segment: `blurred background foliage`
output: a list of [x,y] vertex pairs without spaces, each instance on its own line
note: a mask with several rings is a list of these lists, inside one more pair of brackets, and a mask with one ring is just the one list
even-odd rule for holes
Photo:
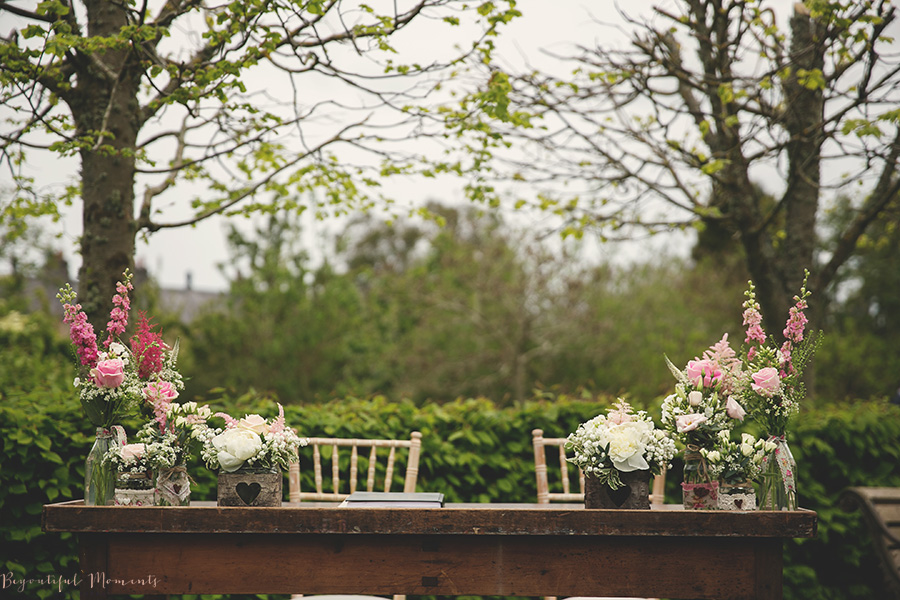
[[[149,310],[169,341],[181,340],[180,366],[188,385],[181,398],[210,403],[233,414],[256,412],[273,417],[280,401],[302,435],[373,437],[404,436],[415,428],[425,435],[419,488],[442,490],[451,502],[533,501],[535,497],[530,431],[536,427],[562,437],[621,395],[658,417],[659,402],[674,387],[662,355],[681,365],[727,334],[735,347],[742,343],[741,308],[747,277],[728,237],[707,229],[688,259],[665,256],[640,264],[585,263],[575,246],[538,244],[497,217],[434,205],[443,227],[429,221],[383,224],[366,217],[350,223],[340,236],[320,239],[325,259],[313,261],[300,242],[305,233],[295,219],[276,213],[251,234],[231,231],[231,255],[223,266],[231,288],[188,323],[166,308],[159,289],[149,280],[136,289],[136,306]],[[884,223],[841,274],[840,285],[828,294],[815,289],[811,301],[825,307],[825,337],[815,361],[815,385],[790,437],[799,470],[801,504],[820,513],[817,539],[786,541],[786,598],[875,598],[883,592],[868,535],[859,516],[838,508],[839,491],[850,485],[900,485],[900,410],[889,401],[900,383],[900,274],[895,267],[900,232]],[[64,329],[42,290],[58,288],[68,277],[51,248],[28,260],[8,246],[2,254],[15,267],[0,282],[0,437],[2,441],[0,503],[3,570],[17,577],[72,573],[77,567],[74,537],[40,532],[41,505],[82,496],[84,458],[93,437],[73,389],[74,357]],[[194,464],[194,499],[215,499],[215,475]],[[678,499],[678,475],[669,477],[670,502]],[[36,597],[59,597],[51,588],[34,588]],[[847,218],[840,205],[828,219]]]

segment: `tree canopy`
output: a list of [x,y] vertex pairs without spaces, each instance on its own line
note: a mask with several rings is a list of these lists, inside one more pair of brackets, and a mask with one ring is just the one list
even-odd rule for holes
[[[83,221],[79,291],[88,315],[101,315],[118,276],[133,263],[135,236],[196,223],[213,215],[287,208],[334,213],[371,205],[377,198],[378,178],[404,169],[406,153],[400,142],[411,139],[426,111],[416,110],[447,76],[445,70],[471,54],[487,61],[498,27],[517,15],[514,1],[471,3],[455,0],[418,0],[362,2],[351,0],[247,0],[217,3],[195,0],[144,1],[50,0],[22,4],[4,0],[0,2],[0,17],[16,26],[0,40],[0,102],[7,118],[0,133],[0,162],[15,184],[11,199],[0,204],[0,223],[16,224],[36,215],[58,215],[62,205],[81,202]],[[40,150],[80,158],[79,180],[61,193],[48,193],[29,167]],[[314,207],[301,201],[313,187],[326,189]],[[436,39],[455,40],[458,45],[425,43]],[[417,52],[401,54],[398,49],[417,44]]]
[[[502,183],[527,181],[524,194],[514,190],[509,195],[515,204],[559,215],[564,235],[595,231],[606,239],[685,228],[717,229],[737,241],[748,272],[754,280],[770,330],[779,329],[808,267],[813,293],[825,292],[874,222],[896,218],[900,186],[900,61],[891,32],[897,33],[896,7],[886,0],[809,0],[795,4],[789,16],[785,4],[766,0],[680,0],[659,5],[649,14],[629,17],[625,3],[620,10],[629,28],[630,44],[581,47],[558,59],[570,68],[568,77],[539,72],[505,73],[497,63],[489,66],[480,86],[458,108],[448,134],[464,137],[483,169],[473,173],[472,195],[497,205],[509,200]],[[822,252],[818,252],[817,223],[831,199],[841,191],[853,197],[853,215]]]

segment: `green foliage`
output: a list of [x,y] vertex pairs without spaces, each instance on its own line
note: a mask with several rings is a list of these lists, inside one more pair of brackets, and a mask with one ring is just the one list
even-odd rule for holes
[[[413,429],[423,432],[423,446],[418,490],[443,491],[451,502],[533,502],[536,495],[530,430],[541,427],[547,436],[562,437],[609,406],[613,399],[585,394],[579,397],[543,393],[511,406],[500,406],[486,398],[459,398],[448,403],[419,406],[410,400],[392,401],[384,397],[334,399],[327,403],[286,406],[286,420],[304,436],[369,437],[406,437]],[[40,532],[41,505],[82,497],[83,460],[93,439],[62,366],[70,361],[59,339],[43,359],[22,363],[15,356],[29,349],[29,337],[0,329],[0,391],[0,437],[4,445],[0,507],[5,518],[0,528],[5,555],[4,569],[21,578],[73,573],[77,567],[74,537],[66,534],[49,534]],[[785,597],[792,599],[874,598],[883,596],[870,539],[858,514],[844,512],[838,505],[839,492],[851,485],[899,486],[900,477],[895,468],[900,460],[900,409],[882,402],[861,402],[806,411],[798,417],[788,440],[797,460],[800,505],[818,512],[818,537],[808,540],[789,540],[785,546]],[[217,396],[214,407],[236,415],[255,411],[269,418],[277,413],[274,399],[252,392],[237,397]],[[216,476],[195,462],[189,467],[194,481],[192,499],[215,500]],[[679,501],[677,463],[668,476],[668,502]],[[9,396],[20,376],[30,383],[27,389]],[[312,471],[304,469],[302,487],[313,487]],[[38,598],[57,596],[50,588],[33,591]],[[647,407],[658,421],[658,402]],[[37,384],[35,377],[43,373],[49,375]],[[68,589],[63,597],[75,597]]]

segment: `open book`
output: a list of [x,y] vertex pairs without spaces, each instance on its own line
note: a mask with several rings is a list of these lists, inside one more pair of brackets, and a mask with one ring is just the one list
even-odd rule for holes
[[444,494],[435,492],[416,492],[412,493],[396,492],[354,492],[341,503],[339,507],[355,507],[364,508],[385,507],[404,508],[408,507],[435,508],[444,507]]

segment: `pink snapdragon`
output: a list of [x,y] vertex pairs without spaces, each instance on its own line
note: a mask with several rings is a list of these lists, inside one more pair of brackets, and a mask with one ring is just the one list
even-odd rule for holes
[[132,274],[126,270],[124,278],[125,282],[117,282],[116,287],[117,292],[113,297],[114,308],[110,311],[110,319],[107,324],[107,330],[109,334],[105,342],[105,346],[109,346],[116,336],[120,336],[125,332],[130,308],[130,300],[127,293],[134,288],[131,282]]

